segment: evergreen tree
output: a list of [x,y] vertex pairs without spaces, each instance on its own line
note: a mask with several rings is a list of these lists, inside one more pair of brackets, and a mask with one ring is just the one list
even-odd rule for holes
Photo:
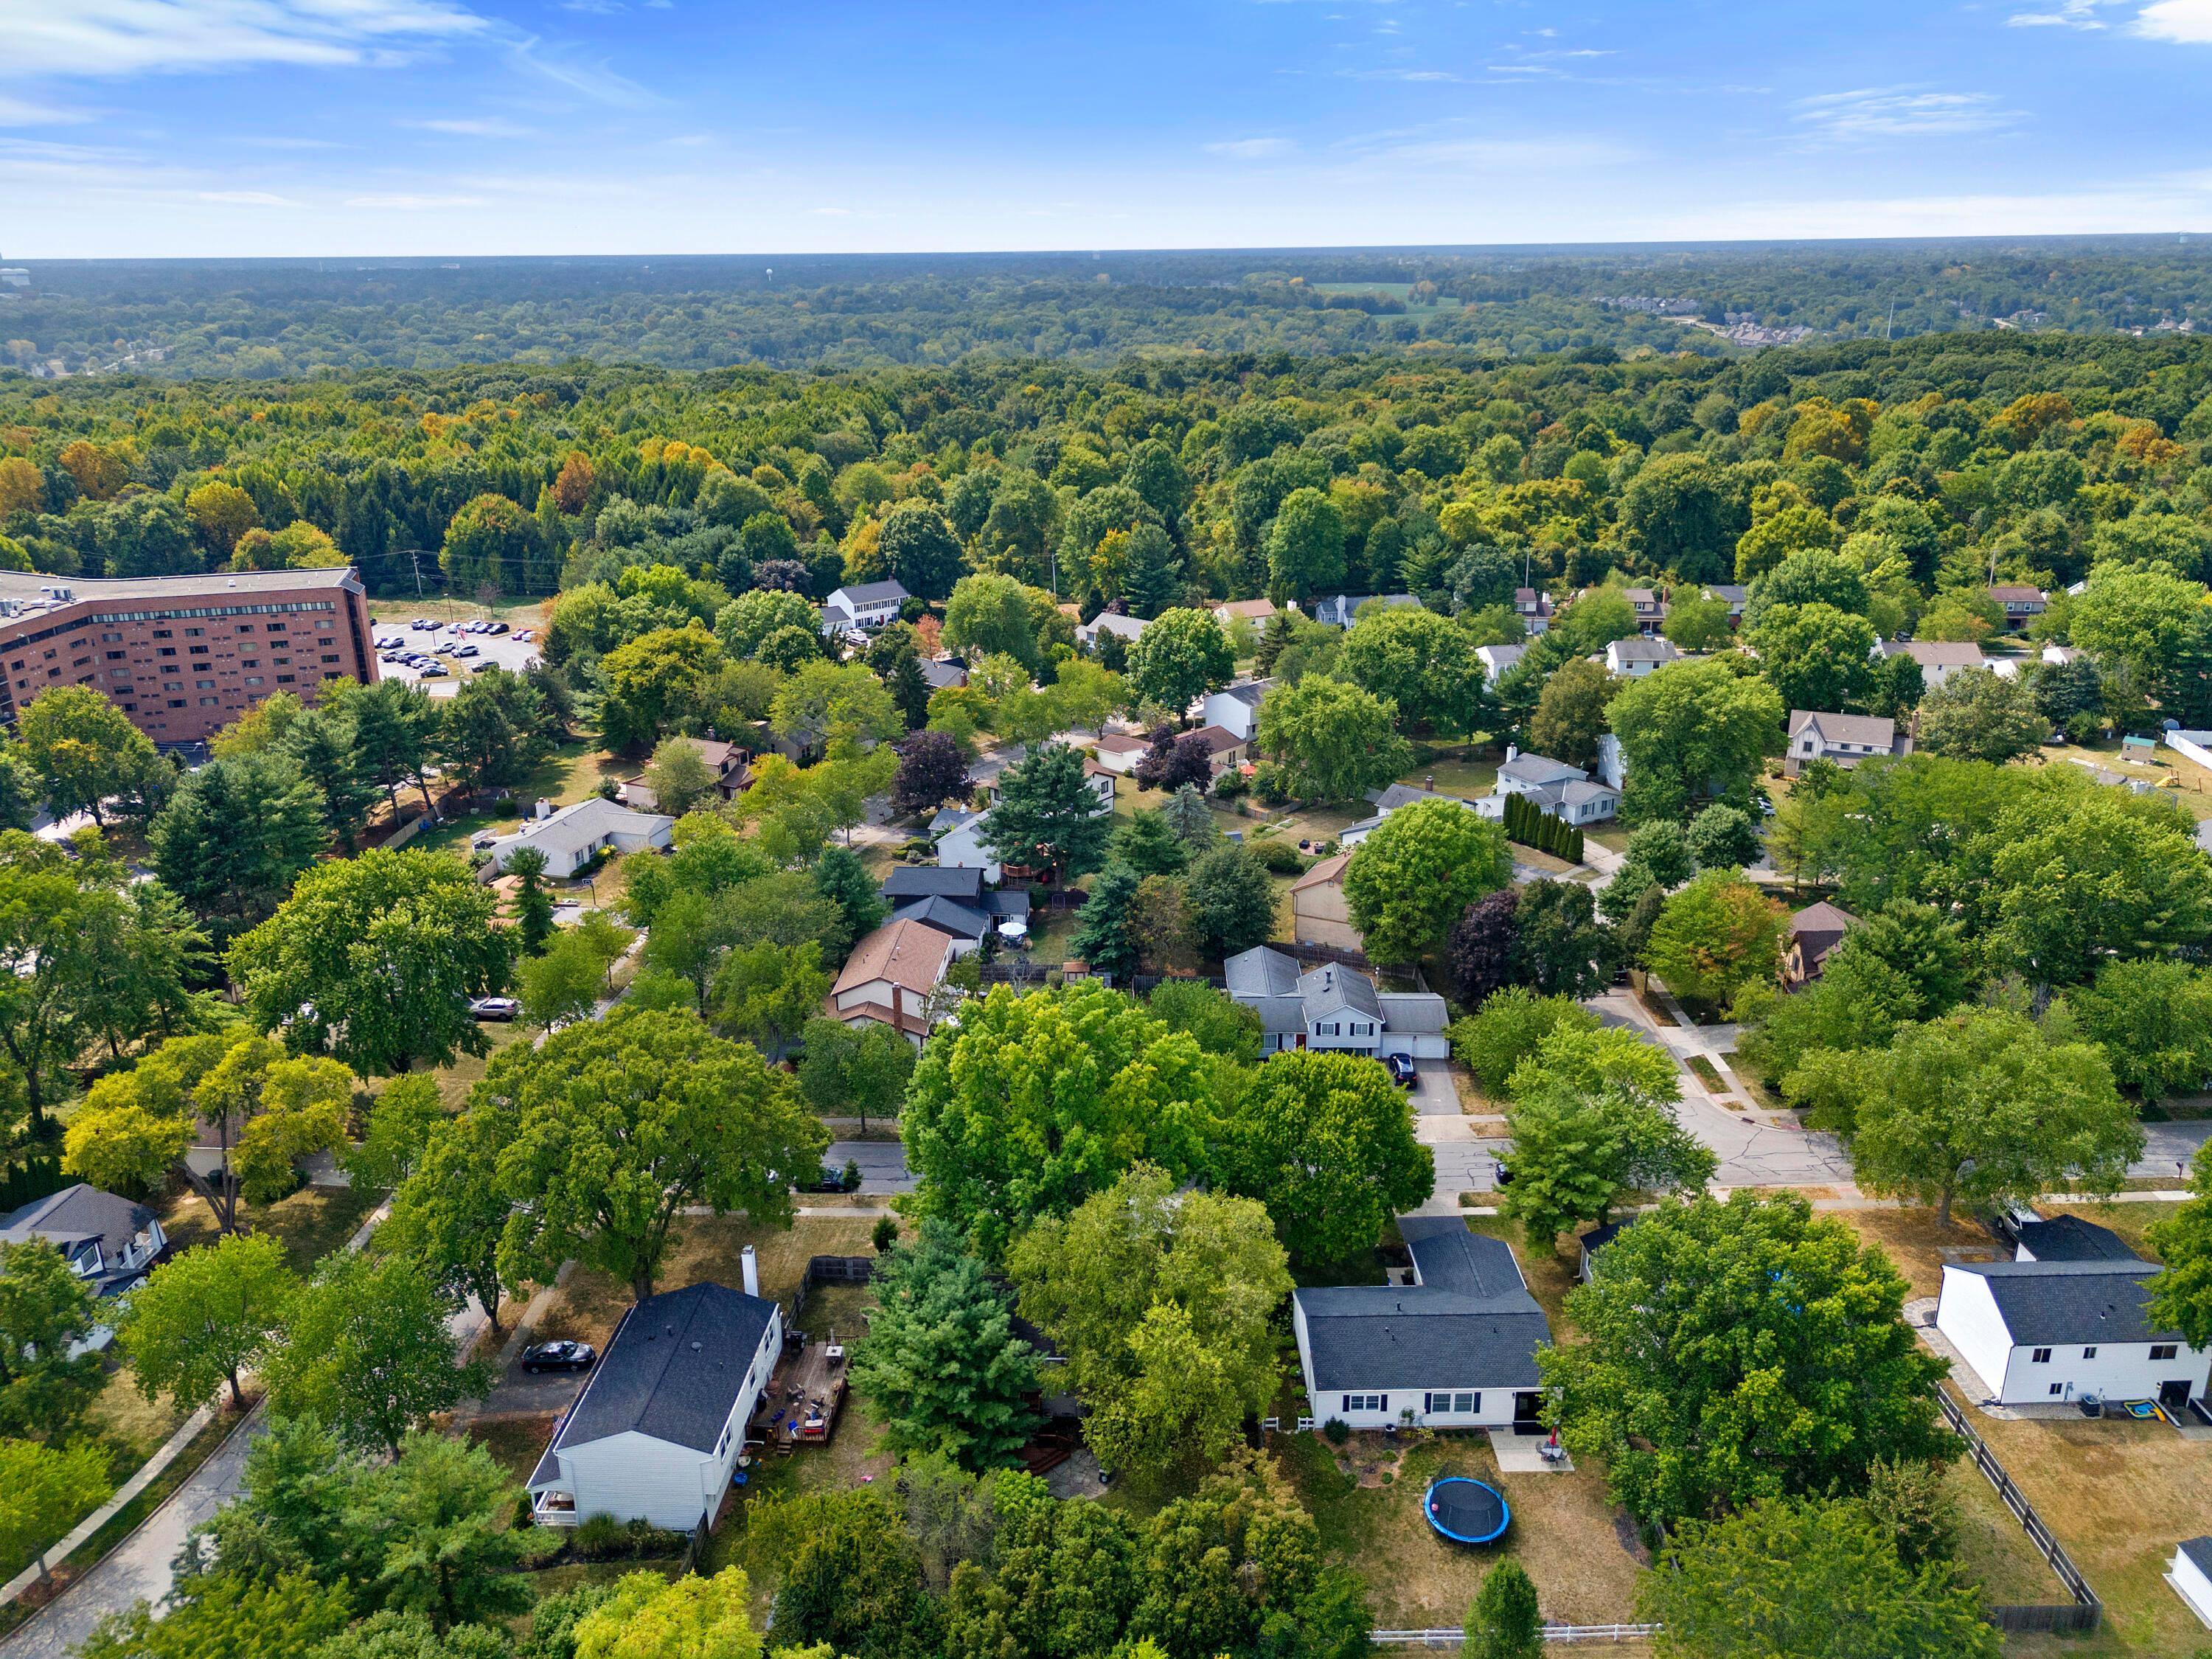
[[1046,744],[1000,776],[998,800],[983,820],[984,842],[1006,863],[1042,870],[1049,879],[1071,878],[1097,867],[1111,827],[1111,810],[1101,804],[1083,769],[1083,757],[1064,744]]
[[1125,864],[1109,864],[1093,884],[1079,915],[1078,926],[1070,941],[1070,951],[1095,971],[1123,981],[1135,975],[1139,955],[1130,928],[1142,877]]
[[1538,1659],[1544,1649],[1537,1591],[1519,1562],[1509,1559],[1499,1562],[1486,1577],[1471,1605],[1466,1621],[1463,1659]]
[[534,957],[543,953],[555,930],[552,900],[545,887],[546,859],[541,850],[526,847],[511,854],[505,869],[518,880],[514,902],[517,936],[523,955]]

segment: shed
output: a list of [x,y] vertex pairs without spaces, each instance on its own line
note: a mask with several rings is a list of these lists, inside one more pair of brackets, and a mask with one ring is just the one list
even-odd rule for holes
[[2203,1624],[2212,1629],[2212,1536],[2199,1536],[2179,1542],[2166,1574],[2167,1582]]

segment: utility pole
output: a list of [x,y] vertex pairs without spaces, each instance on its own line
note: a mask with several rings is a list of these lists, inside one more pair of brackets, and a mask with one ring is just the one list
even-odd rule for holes
[[1885,343],[1891,341],[1896,303],[1893,298],[1889,311],[1885,328]]
[[421,574],[419,567],[419,558],[420,550],[410,549],[409,555],[418,591],[418,601],[424,597]]

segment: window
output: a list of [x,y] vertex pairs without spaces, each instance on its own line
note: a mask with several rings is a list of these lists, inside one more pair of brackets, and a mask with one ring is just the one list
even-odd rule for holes
[[100,636],[102,643],[121,643],[123,637],[119,633],[103,633]]
[[258,676],[247,676],[244,683],[249,686],[260,686],[264,682],[263,677]]
[[212,679],[202,679],[194,681],[195,690],[211,690],[216,689],[216,682]]
[[2051,1361],[2052,1351],[2050,1347],[2040,1347],[2032,1350],[2031,1363],[2037,1364],[2045,1364]]
[[2178,1344],[2155,1344],[2150,1347],[2149,1357],[2153,1362],[2172,1360],[2177,1358]]
[[163,647],[158,648],[157,655],[166,658],[173,658],[178,654],[175,647]]
[[180,698],[167,699],[167,707],[173,708],[183,708],[188,706],[186,700]]
[[2098,1353],[2098,1348],[2094,1346],[2083,1347],[2081,1358],[2085,1359],[2093,1359],[2096,1358]]
[[205,655],[210,653],[210,647],[204,645],[196,645],[188,647],[189,653],[194,655]]
[[1468,1414],[1480,1410],[1480,1393],[1458,1392],[1453,1393],[1434,1392],[1424,1395],[1424,1412],[1431,1414]]
[[156,639],[167,639],[173,636],[173,630],[163,629],[157,629],[153,630],[153,637]]
[[204,629],[200,628],[187,628],[185,631],[185,636],[189,638],[204,636]]
[[293,674],[285,674],[280,673],[276,677],[278,684],[291,684],[295,682],[297,677]]
[[247,669],[259,668],[260,665],[258,659],[243,659],[240,663],[240,667]]
[[2049,1386],[2048,1394],[2053,1396],[2060,1395],[2063,1392],[2063,1384],[2054,1382]]
[[106,651],[104,657],[108,660],[118,660],[125,659],[127,654],[125,651]]
[[1388,1395],[1381,1394],[1346,1394],[1342,1396],[1342,1410],[1346,1413],[1361,1412],[1382,1412],[1388,1409]]
[[321,661],[325,664],[337,664],[340,660],[340,657],[336,653],[324,653],[321,657]]

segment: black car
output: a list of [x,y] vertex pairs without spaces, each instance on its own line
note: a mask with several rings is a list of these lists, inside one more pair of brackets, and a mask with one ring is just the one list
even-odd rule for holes
[[1394,1083],[1402,1088],[1413,1088],[1417,1079],[1417,1072],[1413,1060],[1408,1056],[1395,1054],[1380,1056],[1382,1062],[1389,1071]]
[[574,1340],[556,1340],[526,1348],[521,1358],[521,1369],[527,1373],[535,1374],[548,1371],[579,1372],[588,1370],[597,1359],[596,1351],[591,1345]]

